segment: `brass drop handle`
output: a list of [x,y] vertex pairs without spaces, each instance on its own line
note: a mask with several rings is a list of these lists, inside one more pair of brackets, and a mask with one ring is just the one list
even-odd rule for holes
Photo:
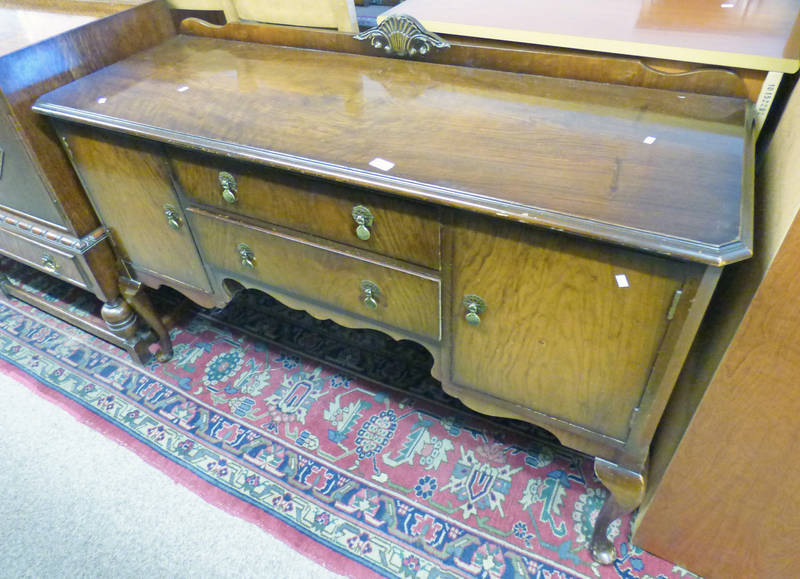
[[478,326],[481,322],[480,314],[486,311],[486,303],[481,297],[473,294],[465,295],[462,302],[466,310],[465,320],[471,325]]
[[233,175],[222,170],[218,175],[219,183],[222,189],[222,193],[221,194],[224,201],[230,204],[235,203],[237,199],[236,195],[238,191],[238,186]]
[[370,309],[376,309],[378,305],[377,299],[380,297],[380,291],[378,287],[375,283],[368,280],[363,280],[361,283],[362,298],[361,299],[363,304]]
[[44,268],[45,269],[50,272],[55,272],[61,267],[55,260],[51,254],[44,253],[41,258],[41,263]]
[[369,228],[372,227],[374,220],[374,216],[368,208],[362,205],[355,205],[352,210],[352,217],[357,225],[356,230],[356,236],[363,241],[369,240],[371,236],[371,232]]
[[239,256],[241,265],[249,269],[255,269],[255,256],[253,251],[247,244],[241,243],[237,247],[237,251]]
[[163,209],[167,220],[168,225],[173,229],[178,230],[180,229],[182,224],[182,220],[176,208],[170,205],[164,205]]

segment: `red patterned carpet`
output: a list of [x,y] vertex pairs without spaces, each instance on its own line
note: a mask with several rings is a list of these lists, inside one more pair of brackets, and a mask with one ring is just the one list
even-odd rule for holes
[[[208,500],[250,520],[331,569],[350,576],[533,578],[611,577],[638,579],[695,576],[629,545],[630,519],[613,526],[619,559],[608,568],[593,564],[585,546],[606,492],[592,476],[592,460],[559,446],[549,434],[523,423],[482,417],[444,394],[428,373],[431,361],[424,349],[369,331],[352,331],[287,309],[264,294],[245,293],[220,313],[192,309],[172,333],[176,354],[169,363],[136,367],[124,352],[14,299],[0,300],[0,371],[30,375],[42,385],[36,388],[96,428],[119,440]],[[68,300],[75,311],[91,317],[98,304],[78,291],[25,269],[12,268],[11,277],[53,301]]]

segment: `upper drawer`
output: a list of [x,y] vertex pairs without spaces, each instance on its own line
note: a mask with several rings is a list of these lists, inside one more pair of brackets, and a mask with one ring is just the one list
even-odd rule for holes
[[318,303],[326,304],[346,312],[433,339],[440,338],[440,280],[350,256],[299,240],[191,210],[187,214],[196,238],[209,264],[231,274],[235,280],[250,279]]
[[[437,208],[406,201],[269,168],[199,155],[180,150],[171,150],[169,154],[177,178],[187,196],[197,202],[283,226],[435,269],[440,268],[440,227]],[[225,188],[222,184],[221,173],[229,174],[234,183]],[[359,229],[354,212],[366,215],[364,226]]]

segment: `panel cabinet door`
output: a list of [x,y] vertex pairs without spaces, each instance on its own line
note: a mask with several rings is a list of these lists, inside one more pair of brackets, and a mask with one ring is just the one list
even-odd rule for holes
[[[453,237],[453,288],[451,380],[455,383],[620,440],[627,438],[630,416],[640,400],[667,328],[667,316],[675,296],[692,270],[691,265],[563,234],[480,217],[463,215],[458,218]],[[463,297],[478,294],[487,305],[477,325],[467,322]]]
[[[167,162],[156,145],[119,135],[83,127],[63,125],[59,127],[60,136],[66,140],[73,163],[103,224],[110,229],[117,248],[122,258],[131,263],[135,269],[141,268],[159,276],[173,279],[209,293],[210,286],[191,233],[186,225],[173,187]],[[167,211],[172,213],[173,222],[171,226]]]
[[48,192],[13,125],[0,95],[0,207],[4,207],[38,219],[63,230],[67,229],[65,218],[61,215],[55,202]]

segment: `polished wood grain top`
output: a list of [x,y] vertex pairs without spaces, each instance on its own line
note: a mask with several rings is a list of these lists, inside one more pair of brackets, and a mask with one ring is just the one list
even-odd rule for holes
[[600,2],[588,0],[504,0],[489,2],[482,0],[407,0],[379,16],[379,21],[391,14],[407,14],[416,18],[431,32],[510,41],[727,66],[794,73],[800,66],[800,0],[607,0]]
[[74,29],[129,7],[134,2],[91,2],[71,0],[0,0],[0,57],[25,47]]
[[752,155],[745,128],[748,104],[742,99],[714,97],[363,56],[180,36],[160,46],[70,84],[38,99],[35,111],[181,145],[529,223],[533,223],[716,265],[749,256],[752,201],[747,178]]

